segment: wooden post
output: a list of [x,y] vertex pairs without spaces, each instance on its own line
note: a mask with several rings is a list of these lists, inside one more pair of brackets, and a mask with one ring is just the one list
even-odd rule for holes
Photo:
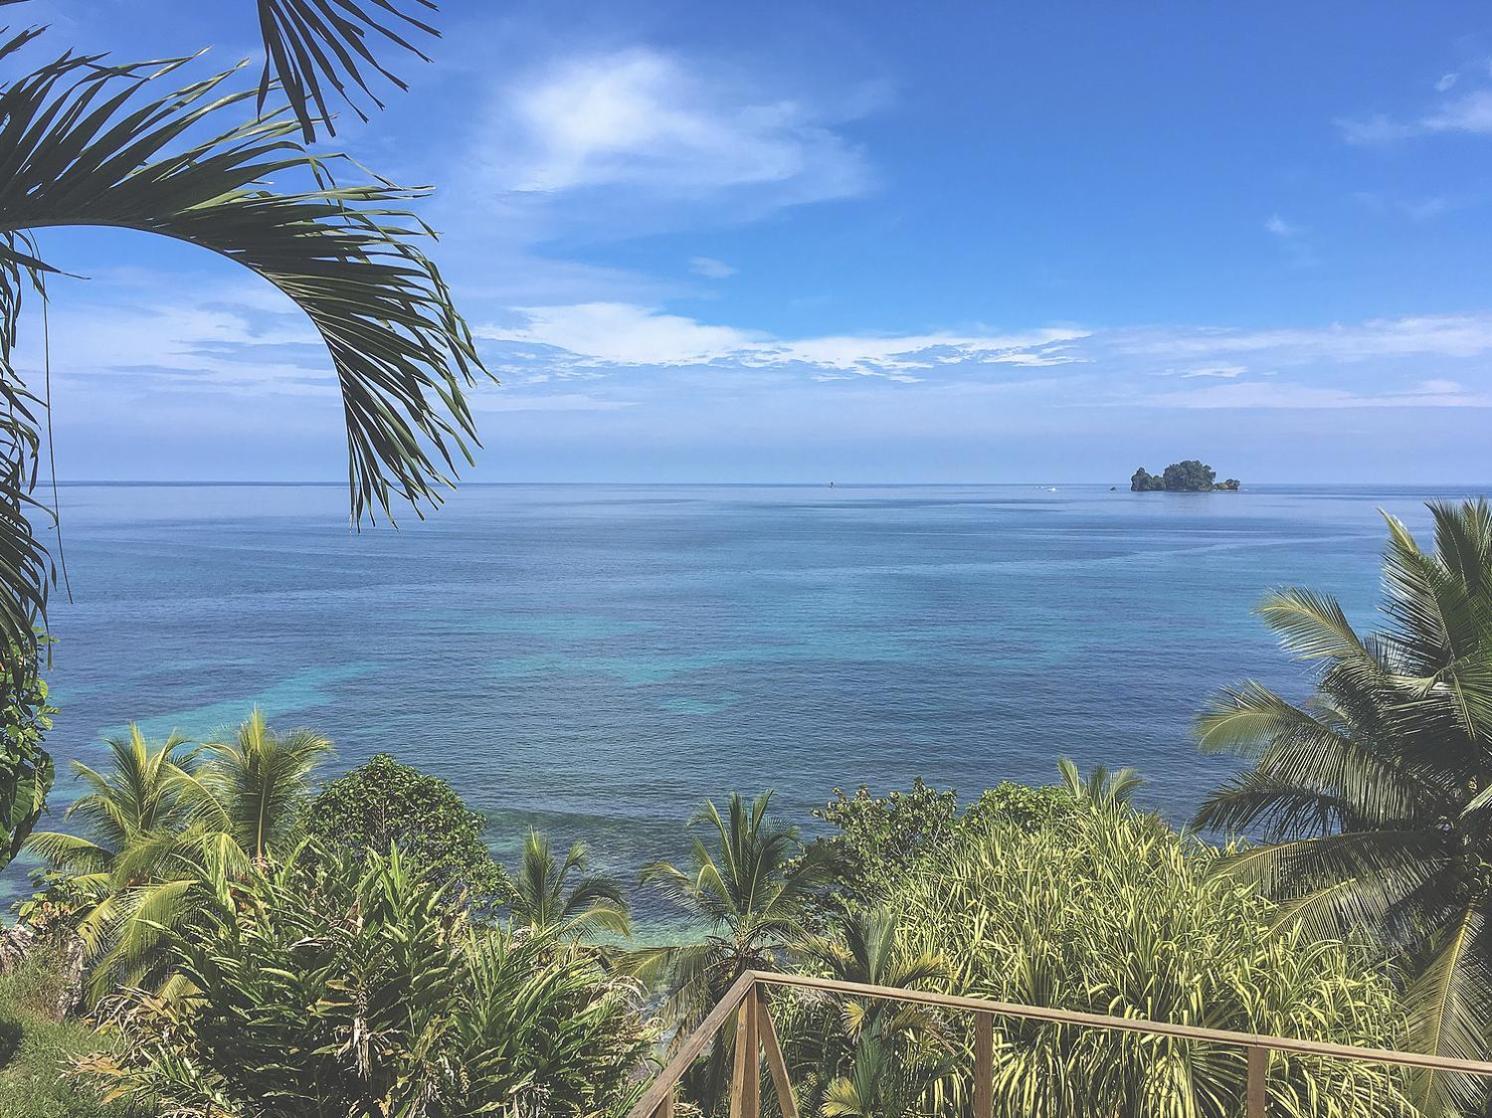
[[654,1118],[674,1118],[675,1099],[676,1095],[675,1090],[670,1090],[659,1104],[654,1113]]
[[994,1016],[986,1012],[976,1012],[974,1022],[974,1085],[973,1118],[993,1118],[993,1070],[994,1048],[993,1040]]
[[1248,1068],[1246,1118],[1265,1118],[1267,1101],[1267,1071],[1270,1052],[1266,1047],[1250,1046],[1247,1050],[1247,1064]]
[[761,1044],[772,1079],[782,1118],[798,1118],[796,1102],[778,1037],[769,1010],[767,1000],[762,992],[758,992],[757,998],[758,1014],[758,1028]]
[[760,1118],[760,1052],[757,1028],[757,1009],[759,998],[757,989],[754,984],[742,1002],[737,1016],[736,1045],[730,1101],[730,1118]]

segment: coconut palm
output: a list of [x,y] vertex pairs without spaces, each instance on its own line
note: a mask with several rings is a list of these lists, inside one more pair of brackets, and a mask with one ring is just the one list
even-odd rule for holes
[[795,826],[778,824],[768,813],[772,792],[764,792],[749,803],[738,793],[730,794],[725,815],[710,801],[690,820],[690,827],[704,829],[711,843],[695,835],[688,870],[660,860],[643,869],[641,882],[654,885],[700,924],[701,937],[692,942],[640,952],[635,958],[645,977],[665,975],[671,993],[670,1010],[686,1033],[744,971],[776,969],[787,949],[805,936],[804,914],[807,903],[827,877],[828,859],[802,844]]
[[588,855],[585,843],[577,842],[570,847],[562,863],[557,862],[548,838],[531,829],[525,840],[521,864],[516,875],[507,876],[502,891],[514,925],[535,936],[583,937],[599,931],[624,936],[630,933],[626,904],[619,882],[603,875],[587,873]]
[[[802,994],[803,1010],[788,1019],[786,1034],[792,1053],[810,1066],[806,1074],[800,1074],[800,1090],[806,1110],[831,1115],[898,1115],[906,1113],[945,1068],[949,1045],[936,1013],[913,1003]],[[809,936],[794,954],[810,971],[843,981],[887,987],[918,988],[947,975],[942,958],[927,951],[904,951],[897,946],[899,915],[885,907],[853,911],[842,919],[837,934]]]
[[[668,991],[663,1014],[674,1026],[677,1041],[687,1036],[736,979],[750,969],[777,969],[788,949],[806,936],[805,916],[808,904],[828,876],[828,856],[821,846],[803,847],[796,827],[780,824],[768,814],[772,792],[765,792],[749,802],[732,792],[724,816],[714,802],[707,802],[688,824],[706,834],[694,836],[687,870],[661,860],[644,868],[640,881],[655,886],[694,920],[698,936],[685,942],[639,950],[626,957],[624,964],[645,981],[660,983]],[[686,1085],[708,1112],[723,1091],[730,1038],[714,1046],[702,1071],[691,1075]]]
[[127,738],[109,741],[111,767],[106,773],[75,766],[93,790],[70,809],[69,817],[83,821],[83,834],[33,833],[27,847],[64,876],[69,895],[82,894],[88,901],[76,916],[90,966],[90,993],[95,999],[122,987],[160,985],[170,977],[160,968],[163,936],[186,925],[219,882],[240,879],[285,851],[310,790],[313,767],[331,749],[327,740],[305,731],[280,736],[267,727],[257,709],[229,741],[210,743],[188,754],[179,735],[153,747],[134,727]]
[[[441,274],[418,246],[431,231],[406,209],[425,189],[402,189],[380,179],[339,186],[332,168],[351,165],[336,155],[313,156],[294,137],[328,115],[320,81],[345,94],[348,82],[367,92],[360,66],[386,75],[368,44],[369,38],[415,49],[397,33],[400,27],[426,28],[404,13],[427,0],[259,0],[268,59],[295,111],[253,114],[256,90],[237,81],[237,69],[203,77],[184,77],[190,59],[118,64],[101,55],[62,54],[0,86],[0,643],[34,651],[33,621],[44,616],[52,564],[32,522],[40,510],[33,492],[49,401],[12,362],[23,293],[29,286],[46,304],[48,280],[62,273],[39,244],[38,233],[57,226],[103,226],[151,232],[200,247],[242,264],[291,299],[310,319],[324,343],[342,395],[347,429],[353,519],[389,510],[395,500],[431,505],[476,436],[464,393],[483,369],[467,327],[454,308]],[[0,62],[13,74],[43,30],[0,28]]]
[[[1447,1056],[1485,1059],[1492,1054],[1492,884],[1486,869],[1492,862],[1492,507],[1484,501],[1431,505],[1437,550],[1427,555],[1399,521],[1387,517],[1389,538],[1383,562],[1386,628],[1368,637],[1359,636],[1334,598],[1307,590],[1285,589],[1266,598],[1259,611],[1290,652],[1319,668],[1314,694],[1299,706],[1252,681],[1221,694],[1197,721],[1203,750],[1234,752],[1253,766],[1211,795],[1197,816],[1197,825],[1257,836],[1266,844],[1245,848],[1224,863],[1229,871],[1255,880],[1282,903],[1279,920],[1329,935],[1372,929],[1410,973],[1406,996],[1414,1038],[1424,1050]],[[1425,1075],[1418,1088],[1426,1112],[1480,1105],[1477,1085],[1455,1076]]]
[[228,836],[246,859],[261,866],[286,849],[312,793],[311,777],[317,765],[331,754],[331,741],[305,729],[280,735],[267,727],[262,712],[256,708],[228,740],[211,741],[201,746],[199,766],[182,782],[182,798],[196,821],[212,833]]
[[178,783],[190,762],[184,737],[173,732],[163,743],[152,744],[133,723],[125,736],[104,739],[111,766],[104,772],[74,760],[73,773],[91,789],[70,805],[63,818],[76,824],[80,833],[32,832],[25,847],[51,871],[67,875],[76,892],[95,899],[83,922],[84,935],[113,917],[113,907],[106,902],[124,889],[150,879],[159,869],[152,856],[161,854],[161,836],[176,835],[187,827],[187,816],[179,797]]

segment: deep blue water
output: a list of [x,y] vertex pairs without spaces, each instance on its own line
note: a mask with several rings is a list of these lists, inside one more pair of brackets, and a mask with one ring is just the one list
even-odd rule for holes
[[[1294,582],[1337,593],[1355,621],[1373,624],[1384,508],[1425,530],[1424,499],[1485,490],[1273,489],[1209,495],[1129,494],[1104,487],[930,487],[466,486],[430,520],[354,534],[347,526],[344,492],[336,487],[69,487],[62,490],[64,541],[75,601],[56,600],[54,694],[62,710],[51,745],[62,769],[53,803],[60,809],[77,790],[64,762],[97,757],[99,736],[136,719],[154,736],[176,728],[198,736],[239,720],[257,703],[278,728],[313,727],[335,739],[341,769],[383,750],[450,779],[472,804],[492,814],[492,841],[508,852],[527,824],[588,839],[601,866],[631,876],[645,860],[681,853],[681,823],[704,797],[773,787],[781,813],[803,819],[838,786],[904,787],[918,775],[970,797],[998,780],[1049,781],[1059,755],[1141,769],[1149,802],[1180,822],[1229,763],[1197,756],[1187,726],[1217,687],[1252,676],[1298,694],[1307,683],[1250,612],[1267,587]],[[19,890],[24,876],[12,866],[0,891]]]

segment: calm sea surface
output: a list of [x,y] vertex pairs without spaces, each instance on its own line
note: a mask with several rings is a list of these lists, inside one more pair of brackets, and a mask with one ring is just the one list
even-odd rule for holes
[[[1229,763],[1198,756],[1187,734],[1192,715],[1215,688],[1251,676],[1298,694],[1306,684],[1250,611],[1268,587],[1296,582],[1337,593],[1356,622],[1374,623],[1384,509],[1425,530],[1424,500],[1485,491],[1279,488],[1210,495],[1132,494],[1103,486],[869,487],[467,486],[427,522],[354,533],[347,528],[344,491],[332,486],[76,486],[63,489],[64,540],[75,600],[56,599],[54,693],[62,711],[51,746],[60,763],[54,811],[77,793],[65,761],[98,759],[100,737],[135,719],[151,734],[208,734],[261,706],[277,728],[312,727],[335,739],[339,771],[383,750],[447,778],[492,820],[491,841],[507,854],[531,822],[562,838],[585,837],[602,867],[630,877],[645,860],[681,853],[680,824],[704,797],[774,788],[781,813],[803,819],[837,787],[903,788],[918,776],[971,797],[1001,779],[1048,782],[1059,755],[1141,769],[1149,803],[1181,822]],[[25,878],[16,866],[0,878],[0,893],[15,893]]]

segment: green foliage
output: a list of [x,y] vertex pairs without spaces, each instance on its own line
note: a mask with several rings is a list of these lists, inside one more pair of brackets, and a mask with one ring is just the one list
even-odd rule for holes
[[[1426,555],[1400,522],[1388,517],[1389,540],[1384,559],[1386,630],[1360,638],[1332,597],[1302,589],[1285,589],[1269,596],[1259,610],[1287,650],[1318,669],[1315,693],[1300,706],[1253,682],[1222,693],[1198,721],[1202,749],[1237,753],[1254,766],[1213,793],[1196,818],[1200,826],[1263,837],[1270,844],[1243,849],[1224,864],[1231,873],[1256,883],[1284,904],[1279,919],[1321,938],[1348,929],[1371,929],[1411,973],[1406,996],[1416,1048],[1452,1057],[1486,1059],[1492,1055],[1492,933],[1488,867],[1492,865],[1492,560],[1492,507],[1484,501],[1432,505],[1437,552]],[[1486,1084],[1478,1080],[1443,1074],[1423,1076],[1415,1092],[1426,1112],[1486,1106]]]
[[588,854],[585,844],[577,841],[570,847],[563,862],[557,862],[548,839],[531,829],[524,843],[523,857],[517,874],[504,877],[502,897],[508,908],[514,930],[521,930],[530,935],[587,938],[599,932],[626,937],[630,932],[626,902],[620,884],[607,876],[587,872]]
[[917,778],[909,792],[894,791],[877,798],[863,784],[852,797],[835,788],[834,799],[813,814],[836,829],[831,835],[814,840],[810,848],[834,868],[828,896],[832,907],[842,912],[875,906],[891,885],[928,852],[939,847],[966,827],[1000,818],[1027,827],[1040,825],[1070,808],[1069,799],[1056,787],[1034,787],[1006,782],[986,791],[961,816],[955,790],[936,791]]
[[1144,467],[1138,468],[1131,479],[1131,490],[1136,492],[1159,491],[1184,492],[1206,492],[1218,489],[1235,490],[1240,489],[1240,483],[1235,479],[1228,479],[1221,483],[1217,483],[1214,469],[1195,458],[1169,464],[1160,476],[1150,474]]
[[538,936],[515,940],[498,931],[473,931],[462,910],[445,902],[439,886],[411,871],[396,848],[361,859],[330,850],[220,886],[190,933],[168,937],[172,966],[189,979],[191,992],[170,1000],[134,994],[116,1006],[117,1053],[91,1062],[90,1071],[120,1096],[176,1113],[321,1118],[325,1115],[463,1116],[486,1113],[580,1116],[623,1114],[646,1084],[635,1078],[652,1042],[630,985],[604,973],[586,950]]
[[123,1118],[126,1112],[122,1105],[104,1103],[101,1091],[71,1074],[74,1062],[109,1050],[109,1042],[84,1022],[54,1020],[53,1011],[61,998],[59,961],[45,952],[32,952],[14,972],[0,977],[0,1118]]
[[836,787],[833,799],[812,814],[834,828],[836,832],[811,844],[834,869],[831,894],[840,907],[847,910],[873,905],[891,876],[954,830],[959,817],[957,793],[953,790],[936,791],[917,778],[909,792],[893,791],[885,796],[873,796],[867,786],[861,785],[851,797]]
[[46,796],[52,784],[54,771],[51,757],[43,747],[44,737],[52,726],[52,716],[58,711],[48,703],[48,691],[32,651],[10,644],[0,662],[0,871],[14,858],[44,809]]
[[[224,116],[248,111],[256,91],[237,82],[235,70],[188,82],[180,75],[191,59],[116,64],[102,55],[64,53],[26,73],[17,58],[43,31],[0,29],[0,58],[13,78],[0,85],[0,151],[6,155],[0,182],[0,645],[33,646],[32,624],[45,613],[52,566],[31,521],[38,508],[33,494],[47,406],[12,363],[23,295],[28,287],[45,299],[47,281],[62,269],[39,255],[36,231],[62,226],[111,226],[166,236],[236,261],[292,300],[317,330],[344,401],[352,518],[390,511],[393,504],[437,505],[458,460],[469,460],[476,429],[464,394],[484,371],[469,329],[455,309],[443,278],[420,246],[432,233],[407,207],[427,190],[400,188],[335,155],[313,156],[293,135],[310,127],[304,93],[319,101],[305,60],[335,84],[345,75],[361,86],[354,55],[375,66],[361,38],[399,10],[394,1],[263,0],[261,11],[286,17],[263,23],[271,61],[301,113],[300,124],[279,112],[226,124]],[[317,25],[286,26],[289,15],[320,10]],[[341,186],[332,169],[347,169],[364,182]]]
[[306,801],[315,764],[331,750],[328,741],[306,730],[277,735],[256,710],[228,741],[211,742],[194,751],[175,733],[159,746],[147,741],[135,726],[125,738],[108,740],[111,764],[103,773],[75,761],[74,772],[90,789],[69,808],[68,819],[80,823],[81,833],[35,832],[26,847],[43,860],[51,875],[46,892],[35,899],[37,910],[70,909],[86,948],[90,969],[89,991],[94,999],[126,986],[159,987],[173,975],[160,949],[163,934],[193,917],[211,881],[242,876],[287,851]]
[[384,850],[396,843],[405,857],[436,881],[449,886],[448,896],[464,895],[473,903],[483,907],[499,894],[501,873],[482,838],[486,823],[481,814],[468,808],[448,782],[396,761],[390,754],[380,753],[361,766],[327,784],[311,802],[303,820],[304,831],[325,846],[349,851]]
[[[1299,929],[1275,932],[1273,906],[1247,885],[1208,872],[1213,855],[1155,820],[1121,805],[1080,803],[1051,824],[1033,830],[1001,819],[969,827],[904,877],[887,901],[899,915],[897,947],[903,959],[932,956],[946,961],[949,993],[1202,1026],[1391,1047],[1402,1038],[1392,984],[1363,951],[1332,940],[1316,940]],[[1170,1118],[1229,1118],[1240,1113],[1245,1070],[1242,1052],[1148,1037],[1002,1020],[996,1025],[996,1114],[1024,1118],[1079,1114],[1142,1114]],[[1277,1056],[1270,1069],[1271,1114],[1317,1118],[1407,1114],[1397,1077],[1375,1066]],[[963,1023],[949,1022],[961,1054],[921,1106],[934,1109],[968,1097],[971,1044]]]
[[[749,802],[732,792],[725,816],[709,801],[689,822],[706,836],[695,835],[687,870],[660,860],[643,869],[642,883],[654,885],[692,920],[697,934],[687,941],[638,951],[625,958],[626,968],[645,981],[659,983],[668,993],[663,1016],[677,1025],[677,1039],[686,1037],[744,971],[779,969],[789,948],[805,936],[810,904],[828,876],[828,863],[820,849],[803,847],[796,827],[778,823],[769,813],[770,791]],[[726,1044],[715,1044],[703,1066],[689,1079],[688,1090],[709,1110],[722,1093],[726,1068]]]
[[[926,1007],[877,999],[831,999],[791,996],[779,1002],[776,1013],[787,1059],[792,1063],[801,1108],[810,1113],[887,1117],[907,1113],[948,1070],[950,1050],[939,1015]],[[899,917],[888,909],[878,908],[847,914],[834,934],[809,937],[793,955],[797,970],[844,981],[898,988],[929,988],[946,975],[946,963],[936,955],[907,953],[898,948]]]

